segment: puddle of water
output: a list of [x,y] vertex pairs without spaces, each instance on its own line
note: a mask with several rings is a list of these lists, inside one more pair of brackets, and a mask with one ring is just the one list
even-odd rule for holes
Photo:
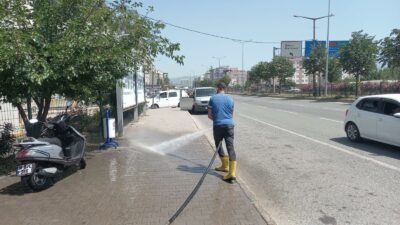
[[143,144],[137,143],[135,144],[136,146],[161,155],[167,155],[165,154],[171,153],[188,144],[194,140],[202,136],[212,129],[210,128],[206,129],[200,130],[199,131],[182,136],[171,140],[165,141],[159,144],[151,146],[148,146]]

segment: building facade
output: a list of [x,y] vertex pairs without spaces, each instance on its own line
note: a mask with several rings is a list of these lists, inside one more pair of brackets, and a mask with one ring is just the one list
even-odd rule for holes
[[303,57],[299,57],[295,58],[289,58],[290,61],[293,62],[293,65],[295,69],[295,73],[291,80],[297,84],[309,84],[310,82],[309,76],[307,76],[304,68],[303,67]]

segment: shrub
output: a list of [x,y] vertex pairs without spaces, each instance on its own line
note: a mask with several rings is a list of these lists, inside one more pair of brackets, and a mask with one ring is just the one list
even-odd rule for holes
[[0,157],[4,157],[10,154],[12,150],[13,145],[15,141],[15,137],[13,133],[13,127],[11,123],[5,123],[3,127],[2,125],[2,130],[0,133],[1,134],[0,141]]

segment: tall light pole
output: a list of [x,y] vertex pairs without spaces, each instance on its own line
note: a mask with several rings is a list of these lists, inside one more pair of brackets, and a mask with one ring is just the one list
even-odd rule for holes
[[[315,29],[316,20],[319,20],[328,17],[328,18],[335,15],[332,14],[328,14],[327,16],[317,17],[308,17],[296,15],[293,16],[297,18],[302,18],[310,20],[314,21],[313,22],[313,43],[312,47],[316,46],[315,45],[316,38]],[[313,96],[315,97],[317,95],[316,90],[316,85],[315,74],[313,74]]]
[[[330,17],[332,16],[328,16],[327,23],[327,35],[326,52],[326,61],[325,78],[325,95],[327,98],[328,94],[328,82],[329,70],[328,72],[329,66],[329,46],[330,48],[329,41],[329,37],[330,21]],[[332,15],[333,16],[330,12],[330,0],[328,0],[328,15]]]
[[214,56],[212,58],[219,60],[218,61],[218,65],[219,69],[221,66],[220,62],[222,58],[223,59],[227,57],[225,56],[218,57]]

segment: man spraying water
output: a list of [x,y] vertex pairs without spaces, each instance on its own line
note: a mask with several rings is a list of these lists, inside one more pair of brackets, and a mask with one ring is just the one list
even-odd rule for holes
[[[215,144],[216,146],[220,146],[217,151],[222,163],[220,167],[214,168],[218,171],[228,172],[228,174],[222,178],[229,183],[233,180],[236,180],[236,155],[234,149],[234,123],[233,119],[234,103],[233,99],[229,96],[225,94],[226,85],[221,81],[217,86],[217,94],[211,97],[208,107],[208,118],[213,120],[213,132]],[[228,156],[224,152],[222,145],[218,144],[223,140],[225,140]]]

